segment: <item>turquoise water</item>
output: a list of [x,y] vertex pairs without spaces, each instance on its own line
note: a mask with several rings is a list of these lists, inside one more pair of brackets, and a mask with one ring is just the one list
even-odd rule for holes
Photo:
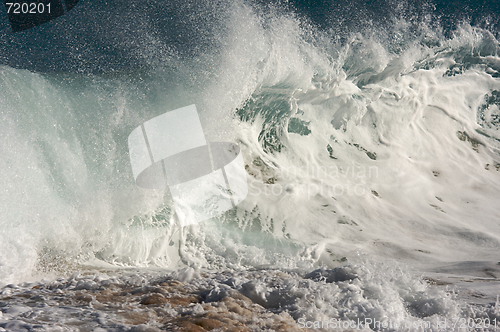
[[[152,2],[137,16],[138,8],[83,3],[59,20],[16,35],[2,29],[0,38],[15,42],[0,48],[0,230],[0,284],[7,284],[69,275],[83,268],[158,268],[168,271],[186,267],[216,272],[266,270],[301,271],[303,277],[319,266],[332,268],[356,263],[365,288],[378,283],[369,276],[387,268],[371,262],[388,261],[395,285],[377,284],[401,294],[397,279],[410,288],[411,297],[426,289],[413,274],[480,275],[489,268],[493,282],[499,280],[491,262],[497,261],[500,238],[498,201],[500,184],[499,127],[500,58],[494,19],[485,27],[492,4],[470,9],[470,22],[460,21],[461,13],[451,25],[443,4],[410,3],[392,12],[368,3],[354,15],[348,16],[350,5],[321,11],[319,6],[296,2],[280,5],[250,4],[246,2],[170,4]],[[239,205],[221,216],[176,232],[168,192],[141,189],[134,184],[126,142],[131,130],[157,115],[195,103],[208,141],[235,142],[241,147],[246,167],[250,195]],[[428,293],[429,301],[451,301],[435,310],[440,317],[459,315],[459,305],[448,298],[445,292]],[[402,301],[393,317],[424,317],[422,306],[413,313]],[[304,311],[292,317],[332,316],[334,311]],[[495,290],[483,291],[486,304],[494,305]],[[111,13],[107,22],[98,19],[106,7]],[[394,297],[379,295],[385,309]],[[96,9],[96,18],[89,19],[89,8]],[[419,8],[412,17],[407,8]],[[461,266],[444,271],[442,266]],[[121,21],[123,30],[112,27]],[[172,233],[177,242],[171,247]]]

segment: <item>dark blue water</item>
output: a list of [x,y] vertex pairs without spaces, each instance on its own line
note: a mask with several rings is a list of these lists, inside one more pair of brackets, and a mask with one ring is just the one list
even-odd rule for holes
[[[217,40],[225,31],[225,18],[228,14],[230,3],[223,1],[162,1],[158,0],[104,1],[90,1],[82,0],[73,10],[49,23],[17,33],[12,32],[4,9],[0,10],[0,64],[40,72],[72,72],[93,73],[118,71],[147,66],[156,66],[174,58],[193,58],[205,53],[213,53],[217,48]],[[356,32],[374,32],[385,35],[390,39],[392,28],[399,19],[409,23],[407,34],[417,33],[419,25],[423,22],[434,25],[437,30],[443,30],[443,36],[450,37],[459,24],[466,23],[488,29],[496,36],[500,30],[500,1],[495,0],[469,1],[456,0],[416,1],[399,1],[393,0],[375,1],[357,0],[353,1],[327,0],[292,0],[288,1],[260,1],[251,3],[264,16],[275,10],[295,15],[318,30],[329,31],[341,41]]]

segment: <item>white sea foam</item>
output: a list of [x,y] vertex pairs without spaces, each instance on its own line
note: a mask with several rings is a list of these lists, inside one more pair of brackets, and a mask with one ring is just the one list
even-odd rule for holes
[[[495,269],[500,241],[498,201],[500,197],[499,115],[498,42],[487,31],[465,25],[450,39],[422,23],[422,34],[405,43],[397,53],[385,39],[356,33],[342,42],[327,33],[317,31],[295,16],[281,13],[259,14],[252,8],[237,2],[226,15],[226,29],[213,35],[219,46],[215,53],[153,69],[143,78],[141,73],[114,77],[42,74],[0,67],[0,169],[0,229],[0,284],[71,275],[75,270],[119,267],[179,269],[174,277],[190,284],[199,279],[195,268],[213,271],[231,270],[235,277],[229,286],[271,311],[285,306],[293,318],[315,320],[388,317],[397,321],[467,317],[462,300],[478,306],[478,317],[499,317],[495,306],[499,272]],[[157,114],[196,103],[208,141],[234,141],[240,145],[247,167],[250,194],[238,207],[219,218],[185,228],[181,234],[174,229],[167,193],[135,187],[127,155],[127,137],[131,130]],[[266,276],[246,270],[271,268],[303,273],[275,284]],[[106,286],[101,281],[70,278],[71,289],[91,292]],[[16,310],[15,301],[7,303],[0,318],[23,329]],[[356,281],[336,280],[336,272],[355,269]],[[442,289],[445,283],[462,290],[456,300]],[[368,262],[395,258],[404,264],[376,265]],[[479,284],[478,274],[489,270],[488,284]],[[417,275],[424,275],[439,286],[426,286]],[[192,80],[201,72],[210,73],[200,83]],[[483,303],[473,303],[473,293],[483,294]],[[475,286],[468,288],[457,279],[465,277]],[[456,264],[461,268],[442,271],[441,267]],[[403,34],[407,28],[402,24],[394,28]],[[3,288],[5,297],[15,288]],[[322,265],[326,270],[311,272]],[[224,282],[217,286],[224,292]]]

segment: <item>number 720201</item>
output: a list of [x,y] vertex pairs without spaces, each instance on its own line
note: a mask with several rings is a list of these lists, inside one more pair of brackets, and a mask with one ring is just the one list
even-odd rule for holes
[[10,13],[15,14],[42,14],[46,12],[50,14],[51,12],[51,5],[50,3],[46,4],[42,3],[4,3],[7,7],[7,13],[10,14]]

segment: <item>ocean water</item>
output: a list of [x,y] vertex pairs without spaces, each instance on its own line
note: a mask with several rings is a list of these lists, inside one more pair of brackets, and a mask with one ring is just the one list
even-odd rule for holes
[[[500,67],[497,2],[383,2],[287,1],[271,3],[236,0],[231,2],[190,1],[181,3],[155,1],[119,3],[84,2],[56,21],[13,35],[4,16],[0,20],[0,318],[0,331],[184,331],[225,330],[232,325],[235,331],[496,331],[500,328]],[[129,160],[127,137],[135,127],[157,115],[195,103],[207,140],[238,143],[245,162],[249,194],[237,207],[216,218],[178,230],[173,217],[169,192],[136,187]]]

